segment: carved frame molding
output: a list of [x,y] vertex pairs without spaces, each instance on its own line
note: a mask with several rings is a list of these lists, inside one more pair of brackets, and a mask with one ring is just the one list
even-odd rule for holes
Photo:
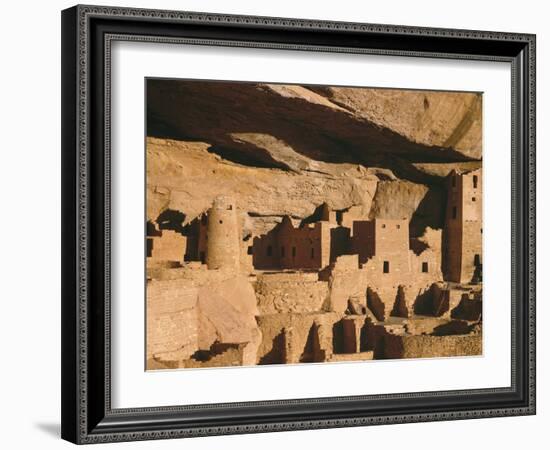
[[[354,426],[535,414],[535,35],[524,34],[249,16],[243,16],[79,5],[62,12],[62,211],[63,233],[62,258],[62,437],[76,443],[91,443]],[[115,40],[319,51],[511,62],[512,69],[512,384],[509,388],[466,390],[203,405],[125,409],[111,409],[110,393],[110,86],[111,44]]]

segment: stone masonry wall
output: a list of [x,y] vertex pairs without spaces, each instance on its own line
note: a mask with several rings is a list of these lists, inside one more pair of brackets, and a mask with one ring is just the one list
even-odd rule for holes
[[[147,359],[165,354],[167,358],[185,359],[191,356],[198,348],[198,312],[197,308],[198,290],[189,280],[153,281],[147,282],[146,337]],[[171,353],[177,353],[177,356],[169,355]]]
[[482,355],[482,334],[457,335],[443,336],[421,335],[396,335],[388,334],[384,336],[384,358],[388,359],[407,358],[423,358]]
[[322,311],[328,295],[328,283],[323,281],[318,281],[318,277],[316,273],[266,273],[264,274],[259,274],[255,286],[258,307],[260,314],[288,313],[293,312],[315,312]]
[[[262,335],[262,341],[258,349],[258,354],[257,364],[273,364],[307,362],[312,362],[317,354],[315,350],[316,345],[326,349],[332,346],[332,331],[334,324],[342,318],[342,314],[334,313],[283,313],[283,314],[258,315],[257,321]],[[323,342],[317,342],[320,335]]]
[[148,255],[151,261],[172,261],[183,262],[183,259],[186,246],[186,237],[175,231],[166,229],[162,231],[161,236],[153,236],[147,237],[148,245]]
[[281,223],[268,233],[254,238],[253,243],[253,264],[256,269],[264,270],[277,269],[318,269],[328,265],[331,250],[330,227],[329,222],[318,222],[313,225],[306,225],[302,227],[294,228],[289,218],[285,217]]
[[[372,294],[372,298],[367,297],[367,301],[371,310],[377,307],[374,297],[378,297],[383,305],[378,305],[380,312],[372,311],[379,320],[387,319],[395,308],[396,301],[404,301],[406,308],[406,316],[410,316],[416,309],[417,301],[422,300],[424,295],[429,295],[431,285],[441,279],[441,272],[437,266],[437,257],[431,250],[426,250],[420,255],[416,255],[410,250],[407,254],[393,260],[387,256],[375,256],[362,266],[366,274],[368,286]],[[385,274],[385,262],[389,262],[389,271]],[[402,290],[402,298],[398,296],[400,286]],[[427,265],[427,272],[422,271]],[[399,306],[395,311],[402,310]]]
[[181,277],[170,279],[152,279],[147,282],[147,368],[156,368],[155,363],[160,363],[167,367],[179,367],[182,362],[198,351],[209,351],[214,344],[242,344],[241,349],[242,364],[253,364],[256,360],[256,353],[261,337],[255,318],[258,313],[256,297],[249,278],[226,271],[204,270],[201,267],[193,268],[170,269]]
[[344,255],[339,257],[331,264],[327,270],[320,274],[320,278],[328,281],[330,290],[328,310],[344,313],[348,307],[348,301],[352,301],[366,306],[367,272],[359,268],[359,255]]

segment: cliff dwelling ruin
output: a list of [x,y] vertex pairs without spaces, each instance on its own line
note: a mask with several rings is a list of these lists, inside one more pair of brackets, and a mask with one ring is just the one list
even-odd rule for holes
[[147,369],[193,368],[481,355],[482,349],[482,232],[481,94],[329,87],[162,80],[148,80],[147,132],[146,341]]

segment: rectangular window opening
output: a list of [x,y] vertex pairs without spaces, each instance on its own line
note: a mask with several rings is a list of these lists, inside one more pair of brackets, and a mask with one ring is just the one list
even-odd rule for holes
[[424,273],[428,273],[428,262],[422,262],[422,272]]
[[389,261],[384,261],[383,264],[383,273],[389,273],[390,269],[390,266]]

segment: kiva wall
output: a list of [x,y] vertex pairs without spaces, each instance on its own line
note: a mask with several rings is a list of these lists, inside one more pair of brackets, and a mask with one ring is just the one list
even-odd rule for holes
[[316,273],[267,273],[258,275],[257,281],[255,283],[255,289],[258,307],[260,314],[276,314],[294,312],[318,312],[323,310],[328,296],[328,283],[323,281],[319,281]]

